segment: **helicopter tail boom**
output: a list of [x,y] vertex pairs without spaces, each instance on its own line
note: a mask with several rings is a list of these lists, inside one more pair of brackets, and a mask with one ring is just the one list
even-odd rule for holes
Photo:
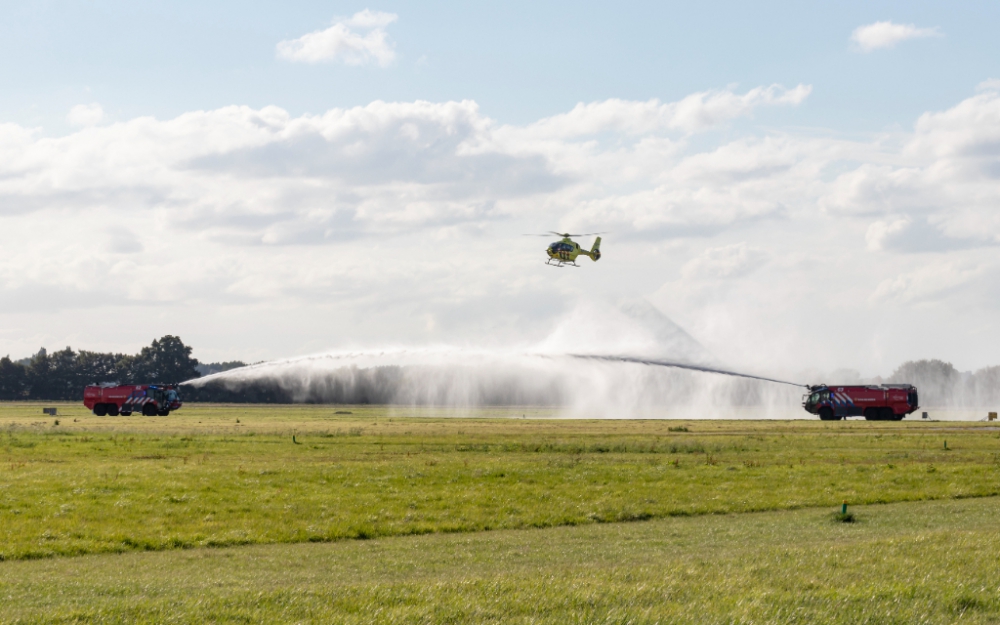
[[595,262],[600,259],[601,255],[600,248],[601,241],[601,237],[599,235],[595,241],[590,251],[585,253]]

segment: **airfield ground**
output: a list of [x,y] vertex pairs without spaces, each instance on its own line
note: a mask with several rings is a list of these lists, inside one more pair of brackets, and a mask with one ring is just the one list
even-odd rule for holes
[[[169,417],[94,417],[80,405],[58,404],[59,416],[42,416],[40,403],[0,405],[0,622],[206,622],[803,623],[983,623],[1000,621],[1000,429],[989,423],[761,421],[586,421],[551,419],[545,409],[482,410],[473,418],[453,418],[441,411],[336,406],[188,406]],[[846,498],[856,522],[843,524],[833,516]]]

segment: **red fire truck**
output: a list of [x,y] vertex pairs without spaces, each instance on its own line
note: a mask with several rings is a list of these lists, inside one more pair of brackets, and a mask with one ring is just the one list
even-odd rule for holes
[[838,386],[818,385],[809,387],[811,393],[804,398],[803,406],[807,412],[818,414],[821,420],[839,420],[851,416],[863,416],[868,420],[902,420],[905,416],[919,409],[917,388],[908,384],[885,384],[878,386]]
[[182,405],[176,385],[127,385],[103,384],[87,386],[84,392],[84,405],[98,416],[116,415],[130,416],[133,411],[139,411],[145,416],[167,416],[170,411],[179,409]]

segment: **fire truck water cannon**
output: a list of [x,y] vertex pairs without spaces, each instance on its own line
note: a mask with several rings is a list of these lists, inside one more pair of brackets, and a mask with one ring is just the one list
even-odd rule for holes
[[819,415],[821,420],[838,420],[853,416],[862,416],[868,420],[899,420],[919,409],[917,388],[908,384],[885,384],[864,386],[839,386],[817,385],[809,387],[810,393],[804,397],[803,406],[807,412]]
[[86,386],[84,393],[84,405],[98,416],[115,416],[120,415],[129,416],[134,412],[140,412],[145,416],[166,416],[173,410],[178,409],[183,405],[176,385],[130,385],[103,384]]
[[626,356],[587,354],[570,354],[572,358],[601,361],[631,363],[649,366],[676,368],[757,380],[809,389],[809,393],[803,397],[803,406],[807,412],[818,415],[821,420],[838,420],[853,416],[863,416],[869,420],[901,420],[919,408],[917,388],[909,384],[891,384],[860,386],[849,386],[809,385],[688,363]]

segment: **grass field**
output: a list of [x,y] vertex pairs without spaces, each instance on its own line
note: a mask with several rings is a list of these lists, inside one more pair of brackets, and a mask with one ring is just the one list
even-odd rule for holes
[[[997,614],[996,516],[1000,491],[1000,430],[984,423],[769,421],[582,421],[555,419],[544,409],[480,411],[479,418],[452,418],[440,410],[313,406],[188,406],[169,417],[94,417],[77,405],[60,405],[59,420],[41,415],[40,405],[0,403],[0,621],[45,621],[58,615],[68,622],[193,621],[460,622],[952,622],[990,622]],[[926,502],[865,508],[856,524],[834,523],[829,514],[845,498],[852,504]]]
[[808,510],[664,519],[646,522],[462,534],[444,534],[319,544],[274,545],[93,556],[3,563],[0,567],[0,622],[11,623],[645,623],[794,623],[839,624],[996,623],[1000,619],[999,500],[990,498],[859,507],[855,524],[834,523],[828,511]]

